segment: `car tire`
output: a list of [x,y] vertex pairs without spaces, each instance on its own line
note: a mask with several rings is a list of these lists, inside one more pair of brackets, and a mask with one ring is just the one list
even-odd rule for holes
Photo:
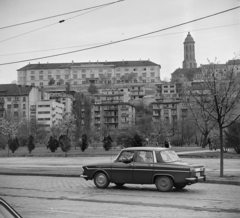
[[97,188],[101,188],[102,189],[107,188],[110,182],[106,174],[102,172],[99,172],[95,174],[94,179],[94,183]]
[[156,188],[160,191],[163,192],[167,192],[172,190],[173,186],[173,181],[171,177],[165,176],[158,176],[155,181]]
[[182,189],[187,185],[183,184],[176,184],[173,186],[177,189]]
[[115,183],[115,184],[117,187],[121,187],[124,186],[124,183]]

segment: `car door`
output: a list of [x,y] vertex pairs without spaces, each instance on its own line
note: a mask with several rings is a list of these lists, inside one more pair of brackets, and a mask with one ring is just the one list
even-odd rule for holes
[[[116,183],[133,183],[133,161],[134,151],[123,151],[118,158],[112,165],[111,182]],[[124,163],[123,160],[126,158],[133,160],[128,162],[129,163]]]
[[154,166],[153,163],[154,162],[153,153],[152,151],[147,151],[141,150],[143,151],[137,151],[135,158],[134,165],[133,175],[133,179],[134,183],[139,184],[148,184],[152,183],[152,178]]

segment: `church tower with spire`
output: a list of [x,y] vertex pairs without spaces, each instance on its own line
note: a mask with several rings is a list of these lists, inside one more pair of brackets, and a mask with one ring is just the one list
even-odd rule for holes
[[184,54],[183,69],[190,68],[196,68],[197,66],[197,64],[195,58],[195,42],[193,38],[190,34],[190,32],[188,32],[188,34],[183,44],[184,44]]

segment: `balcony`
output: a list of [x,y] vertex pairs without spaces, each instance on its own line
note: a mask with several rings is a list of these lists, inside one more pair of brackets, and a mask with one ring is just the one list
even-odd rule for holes
[[105,112],[107,110],[118,110],[118,107],[108,107],[104,108]]

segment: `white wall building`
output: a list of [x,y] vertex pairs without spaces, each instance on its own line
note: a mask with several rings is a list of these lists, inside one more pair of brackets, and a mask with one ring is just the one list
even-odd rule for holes
[[36,116],[37,122],[41,122],[47,127],[51,127],[54,125],[58,124],[58,122],[62,120],[62,117],[64,112],[64,108],[65,108],[63,104],[59,103],[54,100],[43,100],[45,101],[40,101],[36,102]]

